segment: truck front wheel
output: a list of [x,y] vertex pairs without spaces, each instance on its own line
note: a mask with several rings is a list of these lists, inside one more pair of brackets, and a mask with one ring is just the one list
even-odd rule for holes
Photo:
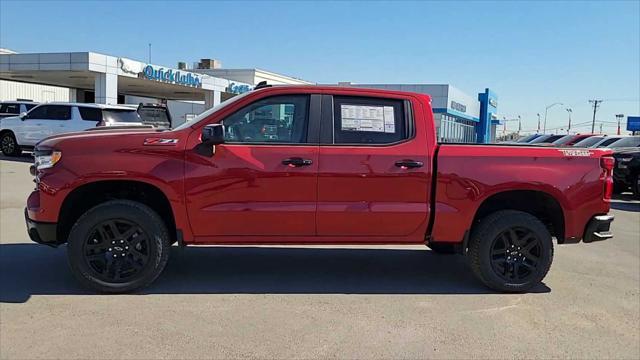
[[502,210],[489,215],[480,221],[472,231],[467,254],[471,268],[477,277],[487,286],[495,290],[507,292],[525,292],[541,282],[549,270],[553,259],[553,243],[550,233],[542,222],[530,214],[524,212],[511,210]]
[[83,285],[99,292],[112,293],[124,293],[147,286],[157,278],[164,268],[168,260],[170,239],[166,226],[158,214],[146,205],[128,200],[112,200],[93,207],[80,217],[71,229],[68,241],[68,259],[72,272]]

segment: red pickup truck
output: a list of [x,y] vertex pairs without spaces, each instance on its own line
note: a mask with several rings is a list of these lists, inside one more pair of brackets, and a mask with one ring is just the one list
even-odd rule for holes
[[430,97],[423,94],[355,88],[303,86],[278,86],[258,89],[230,99],[171,131],[143,129],[109,130],[63,134],[42,140],[35,148],[35,163],[31,169],[38,187],[28,198],[25,214],[29,235],[33,241],[56,246],[67,242],[70,268],[82,284],[101,292],[126,292],[151,284],[166,266],[170,245],[253,244],[307,245],[316,244],[425,244],[437,253],[459,253],[468,257],[470,267],[481,282],[498,291],[523,292],[542,281],[550,267],[553,255],[553,236],[562,244],[610,239],[610,203],[613,159],[610,150],[437,143]]

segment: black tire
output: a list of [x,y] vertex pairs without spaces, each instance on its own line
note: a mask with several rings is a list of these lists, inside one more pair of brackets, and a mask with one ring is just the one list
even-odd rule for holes
[[442,243],[430,243],[428,246],[432,251],[438,254],[454,254],[458,253],[457,249],[456,244]]
[[524,292],[539,284],[549,271],[553,258],[553,242],[550,233],[542,222],[530,214],[524,212],[512,210],[503,210],[491,214],[480,221],[472,231],[467,254],[471,268],[480,281],[492,289],[504,292]]
[[170,246],[170,237],[163,221],[157,213],[145,205],[134,201],[124,200],[113,200],[95,206],[82,215],[72,227],[68,240],[68,259],[72,272],[82,285],[102,293],[124,293],[145,287],[157,278],[167,264]]
[[21,155],[22,151],[15,138],[14,134],[10,131],[5,131],[0,137],[0,149],[5,156],[11,156],[13,157]]
[[640,174],[636,174],[633,180],[632,187],[632,189],[634,194],[634,198],[639,199],[640,199]]

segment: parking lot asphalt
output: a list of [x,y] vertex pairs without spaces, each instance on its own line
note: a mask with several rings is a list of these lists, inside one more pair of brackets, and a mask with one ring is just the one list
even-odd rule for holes
[[94,295],[79,287],[68,270],[65,247],[55,249],[29,242],[23,219],[24,201],[34,185],[28,173],[28,156],[19,161],[0,159],[0,359],[37,358],[427,358],[640,358],[640,203],[624,195],[613,202],[615,238],[601,243],[556,246],[555,260],[544,285],[527,294],[500,294],[487,290],[475,280],[463,257],[436,255],[422,246],[326,247],[213,247],[173,248],[168,266],[156,283],[135,295]]

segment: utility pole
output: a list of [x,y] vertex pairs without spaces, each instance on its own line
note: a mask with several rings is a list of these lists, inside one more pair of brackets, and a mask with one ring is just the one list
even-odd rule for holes
[[540,113],[537,113],[538,121],[537,128],[537,132],[535,133],[540,133],[541,117]]
[[591,133],[594,133],[595,129],[595,119],[597,110],[603,100],[599,99],[592,99],[594,100],[589,100],[589,103],[593,104],[593,113],[592,126]]
[[617,124],[617,135],[620,135],[621,133],[621,121],[624,116],[623,114],[616,114]]
[[521,126],[521,117],[522,116],[518,115],[518,130],[517,135],[520,136]]
[[567,108],[566,110],[568,113],[569,119],[568,121],[567,134],[569,134],[571,126],[571,120],[572,110],[571,108]]

